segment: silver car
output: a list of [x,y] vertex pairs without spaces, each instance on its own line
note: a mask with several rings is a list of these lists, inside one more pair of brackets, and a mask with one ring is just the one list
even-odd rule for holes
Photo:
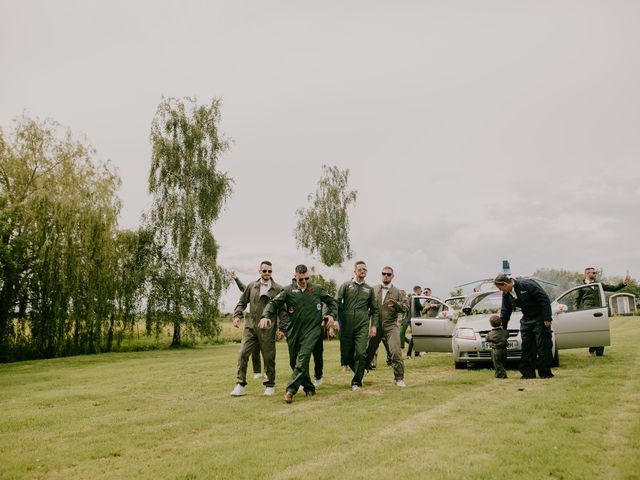
[[[470,364],[484,364],[491,363],[491,352],[485,338],[490,329],[489,317],[494,314],[499,314],[502,301],[502,292],[492,289],[488,291],[475,292],[466,298],[459,316],[454,310],[443,307],[435,318],[424,318],[412,311],[411,324],[412,334],[416,351],[434,352],[452,352],[456,368],[465,368]],[[603,288],[598,282],[587,285],[577,286],[561,294],[552,304],[553,367],[559,365],[558,350],[583,347],[610,345],[609,317]],[[521,356],[521,337],[519,328],[521,313],[518,309],[512,313],[508,326],[509,333],[508,360],[519,360]],[[581,289],[596,289],[600,303],[597,307],[582,308],[578,306],[577,298]]]

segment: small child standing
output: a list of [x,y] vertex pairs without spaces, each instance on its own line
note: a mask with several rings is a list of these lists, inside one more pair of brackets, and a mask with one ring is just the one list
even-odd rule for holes
[[490,318],[490,323],[493,328],[486,336],[486,340],[491,346],[491,352],[496,378],[507,378],[507,375],[505,367],[507,360],[507,348],[509,335],[508,331],[502,328],[502,321],[499,315],[492,315]]

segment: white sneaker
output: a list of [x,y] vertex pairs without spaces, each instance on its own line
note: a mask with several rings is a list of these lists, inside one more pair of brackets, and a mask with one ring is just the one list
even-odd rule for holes
[[262,378],[263,374],[259,372],[253,374],[253,378],[256,379]]
[[395,381],[396,386],[403,388],[407,387],[407,386],[403,379],[400,379]]
[[273,396],[275,392],[274,387],[266,387],[264,391],[264,396]]
[[352,385],[351,389],[353,392],[357,392],[361,391],[361,387],[357,385]]
[[301,385],[300,384],[298,391],[298,393],[304,393],[304,387]]
[[318,378],[320,379],[315,379],[314,382],[313,381],[315,387],[318,387],[322,385],[323,383],[323,378]]
[[237,383],[233,390],[230,394],[232,396],[238,397],[240,396],[244,396],[245,394],[245,387]]

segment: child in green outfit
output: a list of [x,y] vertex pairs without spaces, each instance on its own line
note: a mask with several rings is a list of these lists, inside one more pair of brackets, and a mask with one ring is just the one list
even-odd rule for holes
[[509,335],[508,331],[502,328],[502,321],[499,315],[492,315],[489,320],[493,329],[486,335],[486,340],[491,346],[491,353],[495,371],[495,378],[507,378],[507,375],[505,367],[507,360],[507,348]]

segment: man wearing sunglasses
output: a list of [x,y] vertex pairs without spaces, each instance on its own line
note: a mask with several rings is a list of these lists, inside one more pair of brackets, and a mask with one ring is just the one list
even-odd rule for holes
[[351,387],[354,392],[361,390],[363,377],[365,373],[368,339],[376,336],[379,325],[379,308],[375,296],[373,288],[366,283],[367,267],[364,261],[356,261],[354,267],[354,278],[340,286],[336,299],[338,303],[343,305],[344,312],[340,342],[340,347],[342,359],[354,373],[351,383]]
[[381,341],[385,346],[390,358],[390,363],[393,369],[395,384],[399,387],[406,387],[404,380],[404,367],[400,345],[400,332],[399,321],[404,315],[408,309],[407,297],[391,283],[394,277],[394,270],[386,265],[382,270],[382,283],[374,287],[374,294],[379,307],[380,326],[375,335],[369,341],[366,364],[370,366],[373,362]]
[[268,302],[277,296],[282,290],[281,286],[272,280],[272,263],[266,260],[261,263],[258,271],[260,275],[259,279],[248,284],[244,290],[234,311],[233,326],[239,328],[243,313],[249,303],[250,307],[249,314],[245,320],[240,350],[238,357],[238,365],[236,385],[230,395],[236,397],[245,395],[246,377],[248,359],[256,345],[261,351],[267,378],[263,383],[265,387],[264,395],[269,396],[274,395],[276,350],[275,341],[275,327],[267,328],[260,328],[258,323]]
[[315,395],[315,387],[311,380],[309,372],[309,364],[312,353],[322,335],[322,320],[323,304],[327,305],[327,328],[339,329],[338,323],[335,319],[337,312],[337,304],[333,297],[320,285],[309,283],[309,276],[307,267],[301,264],[295,267],[295,284],[288,285],[274,298],[266,306],[259,324],[261,328],[272,328],[273,319],[281,309],[286,309],[287,317],[282,318],[278,326],[277,335],[278,341],[286,335],[292,372],[291,378],[287,385],[284,400],[290,404],[301,385],[306,395]]

